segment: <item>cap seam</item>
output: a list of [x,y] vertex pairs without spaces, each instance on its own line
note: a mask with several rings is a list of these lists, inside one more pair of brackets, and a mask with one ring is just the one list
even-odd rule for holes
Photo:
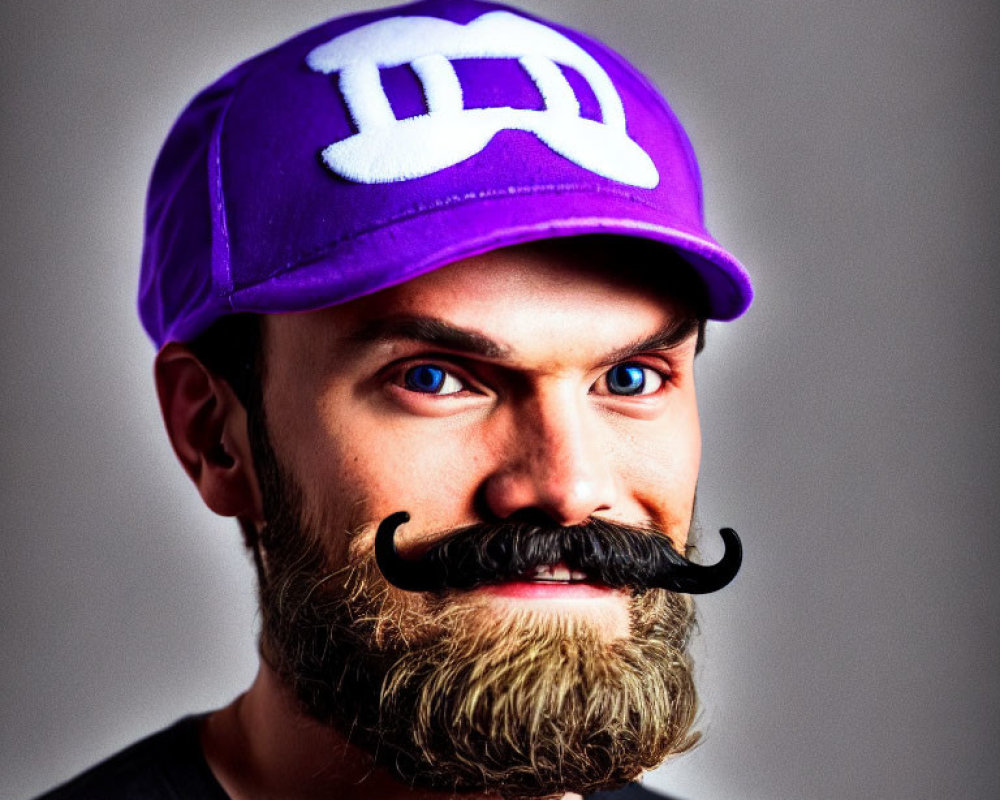
[[[228,226],[226,192],[222,172],[222,137],[225,124],[238,92],[254,72],[259,69],[262,60],[259,56],[242,63],[243,71],[232,87],[217,120],[210,149],[210,153],[214,168],[214,180],[211,189],[216,222],[212,230],[213,237],[211,244],[212,272],[213,282],[217,277],[225,279],[224,285],[216,282],[214,288],[214,295],[226,301],[230,310],[234,310],[231,300],[235,285],[232,268],[232,254]],[[217,260],[223,247],[225,256],[224,265],[217,264]],[[216,240],[217,235],[222,242]]]

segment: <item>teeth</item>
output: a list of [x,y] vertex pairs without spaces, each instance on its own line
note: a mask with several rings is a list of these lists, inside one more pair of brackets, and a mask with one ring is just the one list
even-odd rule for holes
[[541,565],[536,567],[528,573],[530,578],[537,581],[566,582],[574,582],[586,580],[586,574],[578,570],[570,570],[565,564],[559,563],[550,565]]

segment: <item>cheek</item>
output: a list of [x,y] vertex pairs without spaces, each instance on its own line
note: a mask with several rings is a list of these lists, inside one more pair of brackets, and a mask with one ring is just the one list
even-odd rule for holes
[[342,401],[326,399],[298,421],[298,455],[295,460],[297,476],[313,508],[330,520],[351,528],[374,525],[390,513],[405,510],[413,516],[413,530],[432,531],[451,528],[458,522],[472,521],[472,510],[481,459],[477,455],[477,438],[467,427],[435,419],[402,421],[357,405],[352,409]]
[[628,465],[623,472],[623,478],[646,516],[664,531],[668,532],[678,545],[685,543],[692,517],[701,456],[701,436],[697,410],[693,408],[680,410],[662,423],[630,438],[628,458],[623,458],[621,462]]

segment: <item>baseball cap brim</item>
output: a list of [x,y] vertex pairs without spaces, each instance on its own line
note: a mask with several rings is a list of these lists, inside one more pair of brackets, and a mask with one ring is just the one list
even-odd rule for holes
[[[546,194],[519,195],[507,197],[478,198],[376,227],[332,244],[327,252],[308,263],[298,264],[253,285],[235,287],[229,297],[229,312],[275,313],[312,310],[345,302],[414,278],[451,263],[500,248],[547,239],[595,234],[616,235],[662,243],[680,255],[694,269],[706,288],[708,318],[722,321],[736,318],[749,307],[754,293],[743,265],[714,241],[658,224],[646,217],[644,206],[624,198],[602,198],[601,216],[593,216],[594,200],[590,191],[577,197],[561,192],[557,200]],[[668,258],[661,264],[649,264],[651,280],[671,280],[663,265],[672,263]]]

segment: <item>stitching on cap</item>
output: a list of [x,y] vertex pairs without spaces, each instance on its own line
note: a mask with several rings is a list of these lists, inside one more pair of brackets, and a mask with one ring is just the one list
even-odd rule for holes
[[325,253],[335,248],[345,241],[370,234],[382,228],[408,220],[425,213],[443,210],[467,202],[519,196],[553,194],[565,194],[582,191],[616,196],[655,210],[656,206],[631,192],[617,190],[617,187],[605,187],[583,184],[548,184],[539,186],[521,187],[512,186],[504,190],[489,189],[441,198],[431,203],[421,203],[395,215],[378,220],[368,226],[337,237],[310,251],[300,259],[276,270],[258,280],[233,286],[232,293],[254,286],[313,263]]

